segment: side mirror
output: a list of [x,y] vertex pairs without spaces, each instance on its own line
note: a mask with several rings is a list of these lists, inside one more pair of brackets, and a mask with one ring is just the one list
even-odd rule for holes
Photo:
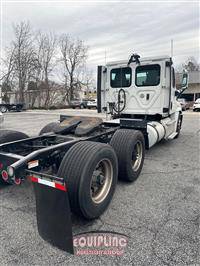
[[184,71],[182,76],[181,89],[176,92],[175,93],[175,97],[176,95],[177,99],[180,98],[180,97],[184,91],[188,88],[188,84],[189,78],[188,72]]
[[189,76],[187,72],[184,72],[182,78],[181,89],[185,89],[184,90],[188,88],[188,86]]

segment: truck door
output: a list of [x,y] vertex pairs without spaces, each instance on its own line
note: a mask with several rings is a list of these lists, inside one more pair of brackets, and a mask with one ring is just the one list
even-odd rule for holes
[[[117,103],[118,105],[118,93],[120,89],[123,89],[125,91],[126,95],[127,96],[128,96],[128,89],[131,87],[132,81],[132,71],[131,67],[123,66],[118,66],[111,68],[109,71],[109,83],[107,84],[109,89],[107,91],[107,96],[106,98],[108,102],[113,102],[116,106],[116,108],[118,108]],[[123,105],[125,100],[122,93],[119,109],[123,108]],[[128,97],[127,98],[126,96],[126,102],[128,99]]]

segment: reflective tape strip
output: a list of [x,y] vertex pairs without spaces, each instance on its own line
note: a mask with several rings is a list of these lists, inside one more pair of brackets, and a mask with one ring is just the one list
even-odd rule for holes
[[55,187],[55,183],[53,182],[38,178],[38,183],[48,186],[56,188]]
[[66,188],[66,186],[61,184],[46,180],[32,176],[30,176],[31,181],[33,182],[42,184],[48,186],[55,188],[60,190],[67,191]]
[[55,183],[55,188],[56,188],[60,190],[67,191],[67,190],[65,185],[60,185],[62,184]]
[[33,181],[31,182],[38,182],[38,178],[37,178],[33,176],[32,176],[29,178]]

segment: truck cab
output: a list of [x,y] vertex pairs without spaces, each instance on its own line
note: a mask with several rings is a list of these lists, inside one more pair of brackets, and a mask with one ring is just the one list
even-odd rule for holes
[[181,108],[179,103],[177,103],[175,95],[176,88],[175,81],[175,73],[172,60],[169,56],[161,56],[163,57],[141,58],[140,60],[131,62],[125,61],[119,61],[107,63],[105,66],[100,66],[98,69],[98,77],[101,79],[100,84],[100,93],[98,93],[98,101],[100,104],[98,110],[99,112],[118,113],[122,115],[137,115],[152,116],[159,115],[162,119],[177,111],[177,107]]

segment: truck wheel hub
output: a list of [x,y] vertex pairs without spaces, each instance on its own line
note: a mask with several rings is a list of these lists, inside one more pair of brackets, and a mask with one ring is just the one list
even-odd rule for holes
[[112,163],[107,159],[103,159],[96,166],[92,176],[91,185],[91,197],[93,201],[93,202],[98,204],[102,202],[106,197],[108,194],[112,183],[113,177],[113,170]]

